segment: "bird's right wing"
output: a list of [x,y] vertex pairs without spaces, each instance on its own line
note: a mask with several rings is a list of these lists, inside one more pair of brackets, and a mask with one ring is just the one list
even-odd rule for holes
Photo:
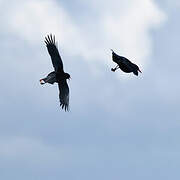
[[48,35],[47,34],[47,38],[46,36],[45,39],[46,46],[51,57],[52,63],[54,68],[56,72],[63,72],[63,63],[60,55],[55,43],[55,36],[52,36],[52,34]]
[[64,111],[69,111],[69,88],[66,80],[62,80],[62,81],[58,83],[59,91],[60,106],[66,110]]

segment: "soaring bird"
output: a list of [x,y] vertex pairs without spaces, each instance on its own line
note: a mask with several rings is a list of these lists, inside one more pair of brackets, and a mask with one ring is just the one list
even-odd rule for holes
[[63,63],[61,57],[57,48],[55,40],[55,36],[52,36],[52,34],[45,36],[45,43],[48,51],[51,57],[52,62],[54,69],[54,71],[48,74],[47,77],[40,79],[40,84],[42,85],[46,83],[55,84],[53,83],[58,83],[59,90],[59,94],[60,106],[66,111],[70,110],[69,109],[69,88],[67,83],[67,79],[70,79],[70,75],[69,74],[64,72],[63,67]]
[[122,56],[117,55],[113,50],[111,50],[112,52],[112,59],[116,64],[117,62],[117,66],[115,68],[111,68],[111,69],[114,73],[119,67],[123,72],[129,73],[133,72],[137,77],[138,75],[138,70],[141,74],[142,73],[138,66],[126,58]]

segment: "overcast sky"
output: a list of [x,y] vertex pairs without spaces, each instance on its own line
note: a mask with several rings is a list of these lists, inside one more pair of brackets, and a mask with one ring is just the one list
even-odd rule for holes
[[[121,180],[180,180],[180,174],[180,129],[179,107],[180,103],[179,67],[180,17],[180,2],[176,0],[162,0],[156,1],[148,0],[54,0],[0,0],[0,21],[1,25],[0,32],[1,64],[0,69],[1,93],[0,110],[0,179],[5,180],[92,180]],[[66,113],[59,108],[58,87],[54,85],[40,85],[39,80],[53,70],[50,58],[44,43],[44,37],[49,33],[55,34],[59,50],[63,59],[65,71],[73,77],[69,83],[70,89],[70,112]],[[137,77],[132,74],[125,74],[119,70],[114,73],[109,70],[116,65],[111,61],[111,48],[119,54],[125,56],[138,64],[143,73]]]

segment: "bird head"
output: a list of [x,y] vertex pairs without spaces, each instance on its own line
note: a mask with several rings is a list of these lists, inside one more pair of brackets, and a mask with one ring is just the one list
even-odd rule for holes
[[71,76],[67,73],[65,73],[65,79],[66,79],[70,80],[71,78]]

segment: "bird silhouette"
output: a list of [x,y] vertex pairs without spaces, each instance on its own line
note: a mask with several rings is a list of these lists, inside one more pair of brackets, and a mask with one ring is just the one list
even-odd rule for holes
[[115,68],[111,68],[111,69],[114,73],[119,67],[123,72],[127,73],[131,73],[132,72],[137,76],[138,76],[138,72],[142,73],[138,66],[126,58],[122,56],[117,55],[111,48],[112,54],[112,59],[116,64],[117,62],[117,66]]
[[69,88],[67,83],[67,79],[70,79],[70,75],[69,74],[64,72],[63,67],[63,63],[61,57],[57,48],[55,40],[55,36],[52,36],[52,34],[45,36],[45,40],[46,46],[50,56],[51,56],[52,63],[55,71],[52,72],[47,75],[48,76],[40,80],[40,84],[42,85],[46,83],[52,84],[57,83],[58,83],[59,93],[60,106],[66,111],[69,111]]

